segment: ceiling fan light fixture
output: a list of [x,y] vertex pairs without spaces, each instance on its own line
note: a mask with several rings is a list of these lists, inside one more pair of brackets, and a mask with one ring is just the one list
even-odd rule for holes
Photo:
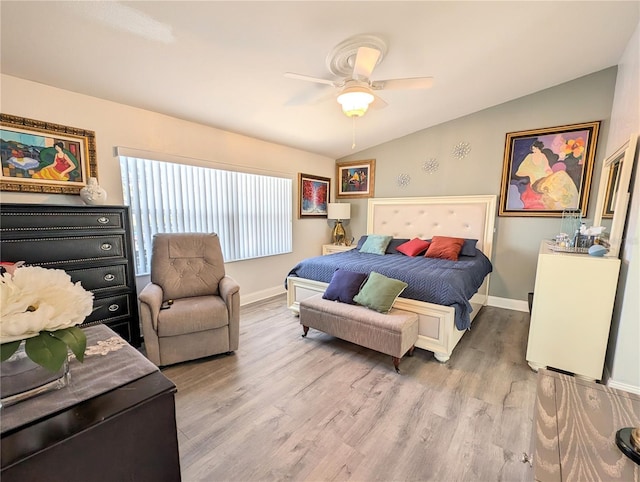
[[368,88],[360,86],[351,86],[344,89],[341,94],[337,97],[337,101],[341,104],[344,114],[350,117],[360,117],[364,115],[368,109],[369,105],[374,101],[374,95],[370,92]]

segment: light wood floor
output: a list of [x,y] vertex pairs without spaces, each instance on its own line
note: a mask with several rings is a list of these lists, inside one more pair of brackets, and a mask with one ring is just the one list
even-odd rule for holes
[[536,376],[526,365],[525,356],[529,314],[491,307],[484,307],[446,365],[436,361],[431,352],[416,349],[413,357],[401,360],[399,375],[394,372],[391,357],[333,338],[312,329],[304,340],[298,319],[286,309],[285,296],[241,308],[240,349],[231,356],[224,355],[165,368],[162,372],[177,385],[176,408],[183,481],[318,481],[339,480],[362,481],[532,481],[532,469],[519,461],[522,451],[529,451]]

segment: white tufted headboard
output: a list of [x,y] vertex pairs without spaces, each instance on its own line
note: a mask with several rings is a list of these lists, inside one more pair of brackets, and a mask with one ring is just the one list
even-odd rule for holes
[[430,238],[435,235],[478,239],[477,247],[491,260],[496,208],[496,195],[478,195],[472,196],[417,197],[395,198],[370,198],[368,204],[367,233],[391,235],[397,238],[410,238],[418,237],[424,239]]

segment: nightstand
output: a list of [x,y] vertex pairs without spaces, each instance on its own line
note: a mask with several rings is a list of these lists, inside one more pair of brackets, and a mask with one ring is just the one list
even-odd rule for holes
[[334,254],[334,253],[346,251],[356,248],[353,246],[338,245],[330,244],[326,244],[322,246],[322,255]]

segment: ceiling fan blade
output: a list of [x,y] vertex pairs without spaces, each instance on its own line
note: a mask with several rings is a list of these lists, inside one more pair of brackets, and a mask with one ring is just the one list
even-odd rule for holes
[[283,75],[287,78],[312,82],[330,85],[336,87],[336,82],[326,79],[318,78],[306,75],[289,72],[287,72]]
[[336,94],[334,90],[329,88],[322,84],[314,84],[307,89],[288,100],[285,104],[285,106],[292,107],[314,105],[330,100],[335,100]]
[[374,94],[374,101],[370,104],[370,108],[377,110],[382,109],[388,106],[388,103],[380,97]]
[[354,79],[369,79],[373,70],[377,64],[381,54],[379,50],[367,47],[360,47],[358,50],[354,66],[353,75]]
[[425,89],[432,87],[434,81],[433,77],[419,77],[415,78],[408,78],[374,81],[371,86],[373,90],[394,90]]

